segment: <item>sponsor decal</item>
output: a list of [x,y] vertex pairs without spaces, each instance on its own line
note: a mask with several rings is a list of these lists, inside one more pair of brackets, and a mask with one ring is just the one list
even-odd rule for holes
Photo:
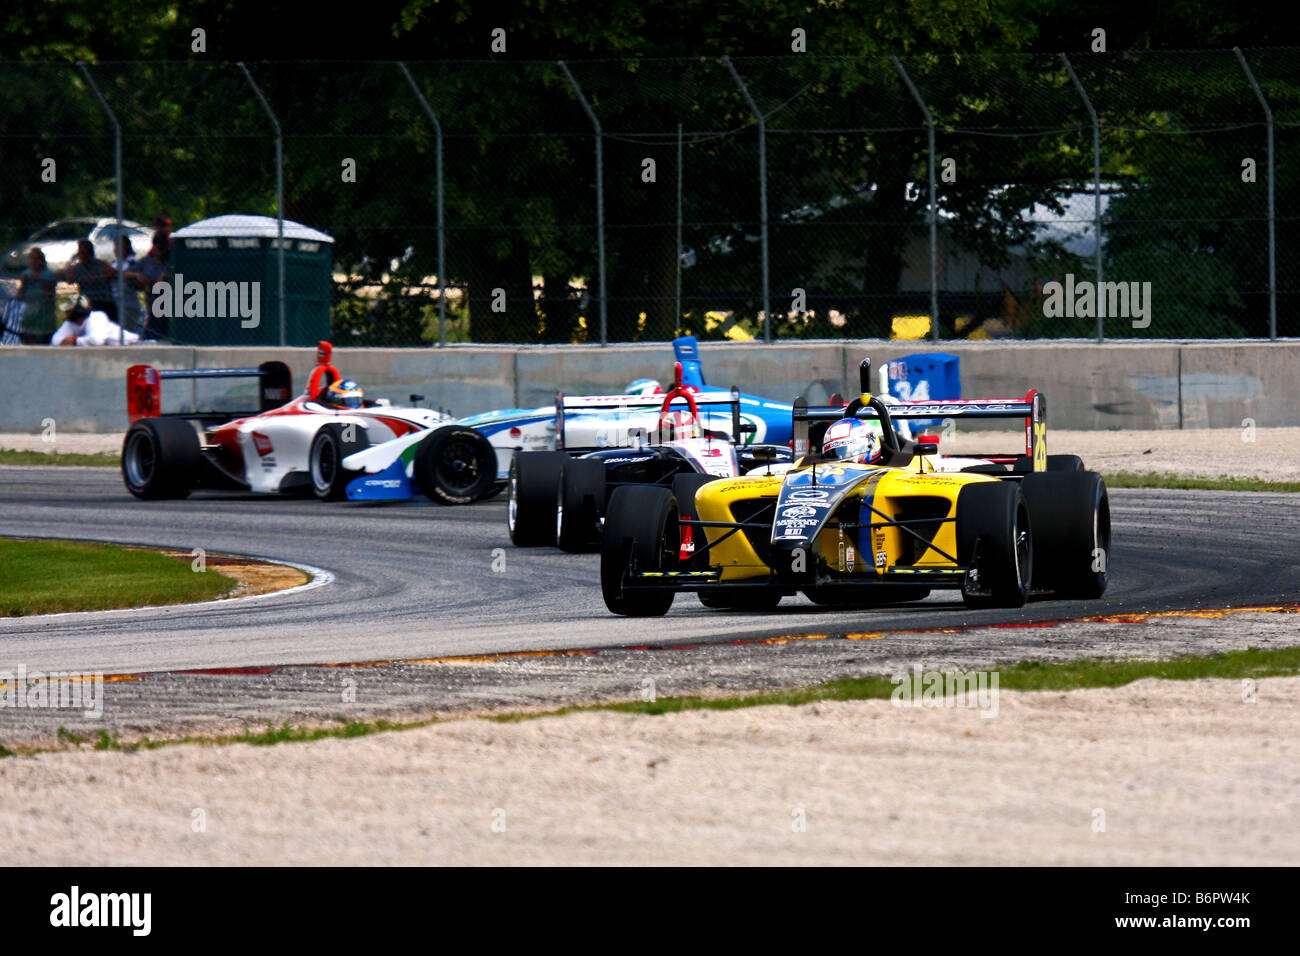
[[825,501],[829,496],[829,491],[818,489],[797,489],[789,492],[787,498],[791,500],[806,501]]
[[855,562],[855,552],[853,546],[847,546],[845,550],[845,566],[847,571],[851,572],[854,570]]
[[269,437],[261,433],[253,432],[252,437],[257,452],[259,456],[265,456],[269,454],[273,451],[273,446]]
[[368,479],[363,483],[368,486],[374,486],[389,489],[398,489],[401,485],[400,480],[394,479]]
[[788,518],[807,518],[814,517],[817,513],[817,509],[806,505],[797,505],[788,507],[782,510],[782,515]]
[[875,556],[875,563],[877,567],[882,568],[886,567],[887,563],[887,552],[883,551],[878,551]]

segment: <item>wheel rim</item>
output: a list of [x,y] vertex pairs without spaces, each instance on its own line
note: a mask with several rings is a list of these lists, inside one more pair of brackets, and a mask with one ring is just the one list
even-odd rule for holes
[[331,488],[337,471],[337,456],[333,441],[326,436],[317,443],[316,450],[312,463],[312,476],[315,487],[319,490],[324,491]]
[[516,528],[518,504],[517,503],[517,479],[515,474],[512,469],[509,481],[509,488],[507,508],[507,517],[508,529],[512,534]]
[[442,448],[437,457],[436,471],[442,486],[454,492],[463,492],[473,487],[479,479],[479,463],[469,442],[463,441],[450,441]]
[[555,530],[557,543],[562,539],[564,509],[562,499],[557,505]]
[[125,460],[128,480],[133,487],[142,488],[148,484],[154,474],[156,466],[156,455],[152,438],[147,432],[142,430],[134,433],[127,445]]

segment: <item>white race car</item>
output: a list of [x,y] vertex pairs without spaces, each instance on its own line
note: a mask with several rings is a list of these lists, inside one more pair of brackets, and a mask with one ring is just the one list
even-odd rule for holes
[[[122,474],[129,492],[141,499],[184,498],[194,489],[241,490],[267,494],[310,492],[320,499],[365,501],[409,499],[418,492],[441,504],[465,504],[499,491],[496,450],[478,430],[454,423],[447,415],[426,408],[394,406],[385,401],[365,402],[359,386],[344,379],[330,363],[329,344],[323,342],[306,393],[290,400],[292,376],[284,362],[268,361],[256,368],[161,370],[145,365],[131,366],[126,377],[130,423],[123,445]],[[222,412],[161,413],[162,380],[252,377],[258,377],[259,411],[237,414]]]

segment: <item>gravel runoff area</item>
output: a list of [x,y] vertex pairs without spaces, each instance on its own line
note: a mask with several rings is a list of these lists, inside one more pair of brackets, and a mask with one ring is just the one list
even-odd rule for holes
[[[1282,481],[1300,480],[1300,427],[1248,428],[1177,430],[1085,431],[1048,429],[1049,452],[1079,454],[1090,469],[1102,472],[1172,473],[1188,477],[1235,477]],[[40,434],[0,433],[0,449],[68,453],[120,452],[121,434],[59,433],[54,443],[44,442]],[[1023,432],[982,431],[961,433],[940,442],[942,452],[950,454],[1023,449]]]
[[0,831],[12,864],[96,865],[361,864],[795,864],[1294,865],[1300,858],[1300,736],[1278,729],[1300,727],[1300,678],[1270,678],[1247,691],[1239,680],[1141,681],[1120,688],[1059,692],[1000,692],[993,708],[905,707],[881,700],[640,716],[595,712],[510,723],[464,720],[372,737],[277,746],[177,747],[138,753],[85,752],[0,760]]

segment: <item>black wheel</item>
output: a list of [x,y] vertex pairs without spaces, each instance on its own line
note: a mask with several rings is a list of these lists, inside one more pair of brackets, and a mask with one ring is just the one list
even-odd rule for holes
[[[712,476],[690,472],[686,472],[673,476],[672,489],[680,517],[688,519],[698,519],[699,515],[695,505],[695,495],[699,488],[717,479]],[[699,551],[707,541],[707,535],[703,528],[691,528],[689,534],[692,551]],[[689,559],[685,567],[694,570],[703,570],[708,568],[708,552],[700,551],[700,559]],[[682,529],[682,539],[686,540],[687,530]]]
[[519,547],[539,546],[553,544],[555,539],[557,489],[562,469],[570,457],[562,452],[539,452],[517,451],[512,460],[508,481],[507,526],[513,544]]
[[957,508],[958,559],[964,565],[973,567],[963,584],[963,597],[968,607],[1022,607],[1027,599],[1032,577],[1034,545],[1028,507],[1017,484],[1009,480],[974,483],[964,486],[959,493]]
[[191,423],[182,420],[156,418],[140,420],[131,425],[124,439],[121,464],[122,475],[127,489],[140,500],[185,498],[197,484],[202,464],[202,455],[199,437]]
[[1073,474],[1030,474],[1021,481],[1021,491],[1028,504],[1034,540],[1034,560],[1033,581],[1036,588],[1051,589],[1061,598],[1097,599],[1105,592],[1108,582],[1107,563],[1109,559],[1111,534],[1108,494],[1104,481],[1098,473],[1082,472]]
[[604,510],[606,493],[605,466],[596,459],[569,459],[562,466],[558,484],[555,521],[556,543],[561,550],[572,553],[582,553],[598,550],[601,541],[600,517]]
[[664,615],[671,606],[675,594],[671,589],[647,588],[625,589],[627,575],[632,565],[640,572],[669,571],[677,568],[680,545],[676,504],[671,492],[661,486],[632,486],[617,487],[608,503],[601,553],[601,584],[603,597],[609,610],[617,614],[636,617]]
[[780,591],[764,589],[737,588],[733,594],[723,591],[702,591],[697,593],[700,603],[707,608],[749,611],[767,611],[776,608],[784,595]]
[[496,483],[497,458],[495,449],[481,432],[467,426],[447,425],[436,429],[420,443],[414,460],[414,475],[418,488],[431,500],[437,503],[452,505],[469,504],[487,495]]
[[345,470],[342,464],[344,458],[369,447],[368,436],[364,427],[358,424],[329,423],[320,428],[314,437],[310,448],[308,462],[312,491],[319,500],[344,500],[348,483],[358,476],[360,472]]
[[[1046,472],[1066,472],[1071,473],[1085,471],[1084,463],[1081,458],[1075,455],[1047,455],[1046,460]],[[1018,456],[1012,467],[1012,471],[1016,473],[1032,473],[1034,468],[1031,456]]]

